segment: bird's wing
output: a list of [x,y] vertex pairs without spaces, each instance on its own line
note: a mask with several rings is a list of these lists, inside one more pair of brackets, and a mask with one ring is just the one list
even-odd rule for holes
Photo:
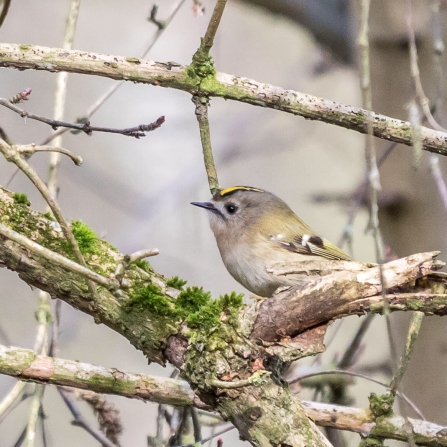
[[291,238],[277,236],[270,238],[278,245],[289,251],[305,255],[318,256],[330,260],[352,260],[349,256],[337,247],[328,241],[314,234],[305,234],[302,236],[295,236]]

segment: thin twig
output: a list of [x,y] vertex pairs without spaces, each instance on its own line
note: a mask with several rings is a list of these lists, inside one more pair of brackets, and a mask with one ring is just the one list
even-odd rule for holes
[[191,417],[193,425],[194,437],[194,439],[196,443],[202,441],[201,424],[198,415],[197,409],[191,406],[190,409]]
[[27,427],[28,426],[25,426],[16,442],[15,442],[13,447],[20,447],[22,445],[26,435]]
[[8,144],[13,145],[12,141],[8,136],[5,130],[0,126],[0,138],[6,141]]
[[48,124],[56,130],[59,127],[64,127],[68,129],[76,129],[90,135],[94,132],[100,132],[120,134],[126,136],[138,138],[146,136],[146,132],[154,131],[159,128],[165,121],[165,116],[160,116],[155,122],[148,124],[144,124],[137,126],[123,129],[93,126],[87,121],[84,123],[71,123],[59,120],[49,118],[28,112],[12,104],[7,100],[3,98],[0,98],[0,104],[8,108],[26,119],[27,118],[39,121]]
[[183,407],[175,407],[173,411],[171,422],[170,426],[171,432],[167,445],[172,446],[181,443],[183,440],[183,435],[186,430],[188,419],[188,413],[187,408]]
[[398,388],[407,368],[409,361],[413,351],[414,345],[418,337],[424,316],[423,312],[414,312],[410,324],[408,332],[405,346],[403,354],[402,354],[398,368],[390,384],[390,389],[395,392]]
[[[48,294],[40,290],[39,297],[39,303],[36,312],[36,319],[39,324],[34,349],[34,353],[46,356],[48,352],[48,329],[51,319],[51,314],[50,299]],[[32,447],[35,445],[37,424],[41,413],[43,399],[45,391],[45,385],[36,384],[34,394],[31,402],[25,440],[25,447]]]
[[155,256],[159,254],[159,250],[155,248],[156,249],[146,249],[135,252],[130,255],[129,256],[128,262],[131,263],[149,257]]
[[[434,98],[434,107],[435,111],[441,111],[444,99],[443,96],[443,86],[444,82],[443,75],[442,57],[445,50],[441,23],[440,6],[440,0],[431,0],[430,3],[432,11],[433,45],[434,50],[433,55],[433,63],[435,76],[434,83],[435,87]],[[439,157],[433,153],[429,158],[431,170],[445,209],[447,212],[447,186],[440,169],[439,164]]]
[[431,112],[428,99],[423,89],[420,74],[418,63],[418,57],[415,33],[413,26],[413,19],[412,0],[406,0],[406,11],[407,27],[409,44],[410,66],[410,71],[415,91],[415,95],[428,123],[435,129],[439,131],[446,132],[447,130],[438,123],[434,118]]
[[346,369],[353,366],[354,360],[360,346],[360,344],[365,334],[371,323],[374,318],[374,314],[368,314],[363,320],[347,350],[338,364],[338,369]]
[[[174,9],[170,16],[164,21],[165,27],[162,29],[158,29],[154,36],[150,40],[142,52],[140,57],[145,58],[158,40],[171,22],[180,9],[182,7],[186,0],[181,0]],[[110,90],[109,90],[90,107],[85,115],[82,119],[89,119],[104,103],[117,89],[125,83],[125,81],[121,81],[121,82],[114,84]]]
[[58,356],[59,339],[59,335],[61,316],[61,304],[63,300],[57,299],[55,305],[53,321],[52,326],[52,337],[50,346],[49,351],[49,356],[54,357]]
[[159,254],[159,249],[145,249],[133,253],[129,255],[124,256],[122,261],[117,266],[115,272],[115,277],[121,285],[123,282],[124,275],[126,271],[132,263],[140,260],[145,258],[155,256]]
[[28,155],[31,155],[37,152],[55,152],[63,154],[68,156],[73,161],[75,165],[80,166],[83,160],[80,156],[75,154],[69,150],[61,147],[51,146],[36,146],[34,143],[29,145],[18,145],[14,146],[17,150],[20,153]]
[[31,403],[28,423],[26,431],[25,442],[25,447],[32,447],[35,445],[36,431],[37,424],[44,394],[46,386],[42,385],[36,385],[36,389]]
[[3,3],[3,7],[0,13],[0,27],[2,26],[7,15],[11,2],[11,0],[4,0]]
[[201,42],[201,48],[205,53],[209,53],[210,50],[214,42],[214,39],[219,25],[227,2],[227,0],[217,0],[216,4],[205,35]]
[[87,268],[69,259],[38,244],[19,233],[14,231],[2,224],[0,224],[0,234],[27,248],[35,254],[61,266],[74,273],[78,273],[87,279],[91,280],[104,287],[110,290],[114,290],[120,285],[112,279],[106,278]]
[[163,429],[165,417],[166,405],[162,404],[159,404],[158,407],[156,423],[156,445],[162,446],[163,442]]
[[193,95],[192,100],[195,105],[195,112],[199,126],[205,167],[208,179],[209,186],[212,196],[220,189],[214,159],[211,142],[210,129],[208,117],[208,107],[209,99],[204,97],[194,96]]
[[438,190],[440,196],[445,209],[447,212],[447,186],[442,175],[439,165],[439,156],[434,154],[429,157],[431,171],[436,183]]
[[[51,314],[48,301],[42,296],[43,292],[39,296],[39,304],[36,313],[36,318],[39,324],[34,347],[34,354],[46,355],[48,347],[48,333],[47,335],[48,324]],[[4,399],[0,403],[0,423],[9,412],[15,405],[18,400],[22,395],[27,382],[22,381],[18,381]],[[37,388],[34,394],[36,396]]]
[[[195,112],[199,125],[205,167],[208,179],[209,187],[213,197],[219,189],[219,184],[212,148],[208,115],[209,97],[204,95],[200,96],[193,95],[192,100],[195,105]],[[209,53],[213,43],[227,0],[217,0],[214,10],[206,31],[204,38],[202,38],[200,46],[193,58],[197,64],[203,64],[209,57]]]
[[365,148],[366,162],[369,179],[370,197],[370,221],[369,226],[373,236],[376,260],[380,268],[380,278],[382,286],[382,296],[384,303],[384,311],[392,360],[395,365],[397,357],[394,341],[391,330],[389,305],[386,296],[386,285],[384,279],[382,264],[384,260],[383,246],[379,229],[378,204],[378,192],[381,188],[374,139],[372,105],[372,95],[370,69],[369,30],[368,26],[370,7],[370,0],[360,0],[361,6],[361,22],[358,41],[361,61],[360,65],[361,77],[362,105],[368,111],[366,115],[366,121],[367,133],[365,141]]
[[[338,242],[338,246],[342,247],[345,242],[346,241],[350,240],[352,233],[352,226],[355,218],[358,211],[362,205],[365,197],[368,191],[369,179],[367,174],[363,182],[359,185],[354,193],[354,203],[349,212],[347,222],[342,233],[341,237]],[[397,145],[397,143],[392,143],[380,157],[378,163],[378,167],[382,166]]]
[[10,408],[11,410],[15,404],[21,396],[26,385],[26,382],[18,381],[12,388],[8,394],[6,395],[0,403],[0,424],[4,418],[9,412]]
[[48,443],[47,439],[46,428],[45,422],[46,416],[43,409],[43,405],[41,405],[39,413],[39,417],[41,430],[42,440],[43,447],[48,447]]
[[[304,379],[320,375],[329,375],[336,374],[347,375],[361,378],[377,384],[387,388],[390,386],[383,382],[381,382],[368,376],[358,373],[350,371],[344,370],[333,370],[331,371],[320,371],[313,373],[305,374],[293,379],[288,381],[289,385],[300,381]],[[399,391],[396,391],[396,394],[406,402],[415,412],[422,420],[426,420],[422,413],[416,405],[403,393]]]
[[[0,151],[5,156],[6,160],[15,163],[24,173],[28,177],[44,198],[56,219],[60,225],[65,237],[72,247],[76,261],[82,266],[87,268],[87,265],[77,242],[69,225],[62,213],[57,203],[46,184],[41,179],[33,168],[23,159],[18,151],[0,139]],[[96,286],[88,279],[87,282],[92,297],[96,298],[97,296]],[[8,228],[4,227],[3,231]]]
[[[105,92],[100,98],[93,103],[84,115],[76,120],[79,123],[84,123],[90,119],[97,111],[126,81],[121,81],[113,84],[110,89]],[[145,58],[171,22],[186,0],[180,0],[170,16],[164,21],[165,27],[162,29],[158,29],[154,36],[152,36],[139,57],[141,58]],[[52,141],[55,137],[68,131],[70,129],[63,128],[46,138],[41,144],[45,145]]]
[[154,24],[158,27],[158,30],[162,30],[165,29],[166,25],[167,24],[163,21],[160,21],[157,17],[158,9],[158,5],[156,4],[154,4],[150,12],[150,17],[149,15],[148,21]]

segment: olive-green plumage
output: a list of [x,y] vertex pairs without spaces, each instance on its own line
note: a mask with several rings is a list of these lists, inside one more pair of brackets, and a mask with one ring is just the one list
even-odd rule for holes
[[297,216],[286,203],[272,193],[255,188],[243,186],[238,186],[222,190],[215,195],[210,202],[193,202],[192,204],[207,209],[209,215],[211,228],[215,236],[222,259],[228,271],[236,280],[253,293],[262,296],[271,296],[279,286],[297,282],[288,278],[275,276],[266,270],[275,263],[280,262],[304,261],[307,259],[350,260],[349,256],[328,241],[320,237]]

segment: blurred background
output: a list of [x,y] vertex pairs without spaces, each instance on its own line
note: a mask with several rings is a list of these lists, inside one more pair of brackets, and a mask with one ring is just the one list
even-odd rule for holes
[[[66,158],[62,159],[59,202],[67,218],[83,221],[124,253],[157,246],[161,254],[150,260],[155,269],[168,277],[178,275],[192,285],[201,285],[215,296],[234,290],[244,293],[249,303],[249,293],[232,279],[222,264],[205,212],[188,205],[192,201],[206,201],[210,195],[203,163],[198,127],[190,95],[176,90],[126,83],[92,116],[92,125],[123,128],[151,122],[165,114],[166,124],[139,140],[119,135],[95,133],[91,136],[65,134],[62,145],[83,157],[83,165],[77,168]],[[270,190],[286,201],[309,225],[336,244],[345,230],[354,192],[365,178],[364,136],[348,130],[267,109],[213,98],[209,112],[213,147],[221,186],[248,185]],[[212,51],[217,70],[356,106],[361,106],[356,43],[359,20],[357,0],[229,0]],[[430,154],[425,153],[417,170],[410,147],[397,146],[381,167],[380,226],[389,254],[401,257],[419,251],[441,250],[447,254],[446,214],[430,168]],[[408,103],[415,97],[409,66],[406,0],[374,0],[371,5],[370,34],[373,109],[388,116],[408,120]],[[87,51],[137,57],[158,30],[147,19],[153,3],[134,0],[123,2],[82,1],[73,48]],[[125,370],[169,377],[172,368],[148,365],[143,355],[110,329],[94,324],[93,319],[62,304],[59,357]],[[431,421],[447,425],[447,320],[432,316],[425,319],[402,389]],[[61,47],[69,0],[13,1],[0,33],[1,42]],[[32,348],[35,340],[37,295],[12,272],[0,270],[0,344]],[[207,26],[215,1],[203,0],[204,14],[194,0],[186,0],[149,54],[148,59],[189,64]],[[8,98],[29,87],[33,90],[29,100],[20,106],[37,114],[52,117],[56,77],[53,73],[0,69],[0,96]],[[350,368],[388,383],[392,373],[388,337],[384,317],[374,317]],[[432,0],[413,1],[413,14],[423,86],[429,99],[442,99],[446,85],[436,86],[433,59]],[[48,446],[95,446],[99,444],[82,429],[71,425],[71,415],[54,388],[48,388],[44,400]],[[123,446],[147,446],[146,436],[155,434],[157,405],[110,396],[120,413],[125,428],[121,440]],[[309,371],[336,367],[365,318],[351,317],[333,325],[326,338],[329,350],[317,359],[302,360],[289,372],[290,377]],[[116,82],[98,77],[69,74],[65,120],[75,121]],[[303,387],[299,395],[304,399],[332,400],[359,407],[368,407],[368,393],[385,391],[377,385],[358,378],[338,398],[336,390],[322,382],[312,389]],[[15,144],[41,143],[52,132],[49,126],[30,120],[26,121],[5,108],[0,108],[0,125]],[[366,232],[369,216],[366,206],[357,213],[352,230],[352,244],[343,246],[358,261],[375,262],[373,237]],[[24,402],[0,426],[0,446],[14,446],[28,419],[29,407]],[[45,210],[44,201],[20,172],[9,185],[9,190],[27,193],[34,209]],[[408,315],[391,315],[393,338],[400,354],[408,326]],[[165,20],[180,3],[174,0],[159,2],[158,19]],[[36,154],[31,163],[46,180],[48,167],[48,155]],[[333,443],[357,445],[358,434],[330,435]],[[6,185],[15,167],[0,159],[0,184]],[[243,446],[235,430],[223,435],[225,446]],[[7,394],[16,380],[0,376],[0,399]],[[444,103],[439,100],[435,118],[445,126]],[[388,149],[389,143],[375,140],[379,156]],[[444,0],[441,4],[442,29],[447,30]],[[97,424],[86,405],[79,404],[86,417]],[[415,414],[405,406],[400,410],[411,417]],[[445,161],[440,159],[441,170],[445,173]]]

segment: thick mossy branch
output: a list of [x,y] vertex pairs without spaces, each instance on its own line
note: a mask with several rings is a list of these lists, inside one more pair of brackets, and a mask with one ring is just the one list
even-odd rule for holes
[[[101,287],[98,291],[98,300],[93,300],[84,278],[27,250],[3,237],[0,244],[0,258],[3,264],[17,272],[21,278],[29,284],[47,292],[54,297],[59,297],[74,307],[93,316],[95,322],[105,324],[123,335],[138,349],[142,350],[148,357],[150,361],[165,363],[162,351],[168,336],[177,333],[178,328],[170,324],[157,313],[157,309],[143,313],[129,312],[124,304],[128,302],[127,292],[131,294],[146,287],[156,287],[166,294],[168,290],[164,277],[153,272],[146,261],[134,263],[125,271],[125,279],[130,287],[114,295]],[[48,249],[72,259],[73,255],[57,223],[36,212],[5,190],[0,189],[0,222]],[[72,228],[90,269],[106,277],[113,277],[117,266],[124,257],[113,247],[99,238],[87,225],[81,222],[72,222]]]
[[[191,328],[197,328],[201,331],[217,328],[227,323],[236,324],[238,310],[242,303],[242,296],[233,293],[213,301],[209,293],[198,287],[183,288],[186,282],[177,277],[166,280],[162,275],[155,273],[149,263],[143,260],[133,262],[125,271],[122,289],[113,294],[102,287],[98,289],[99,299],[93,301],[84,278],[27,250],[7,239],[2,238],[0,245],[0,260],[8,267],[18,272],[21,278],[30,284],[48,292],[51,296],[61,298],[76,308],[93,316],[96,322],[106,324],[128,338],[134,346],[143,351],[151,361],[162,363],[166,361],[162,351],[169,336],[177,334],[183,321]],[[57,223],[49,219],[50,215],[43,215],[32,210],[23,196],[0,189],[0,223],[22,234],[38,244],[66,257],[73,259],[73,253],[66,241]],[[117,249],[101,239],[83,222],[75,221],[71,223],[73,233],[87,262],[90,269],[108,278],[113,278],[118,264],[122,262],[124,255],[120,254]]]

